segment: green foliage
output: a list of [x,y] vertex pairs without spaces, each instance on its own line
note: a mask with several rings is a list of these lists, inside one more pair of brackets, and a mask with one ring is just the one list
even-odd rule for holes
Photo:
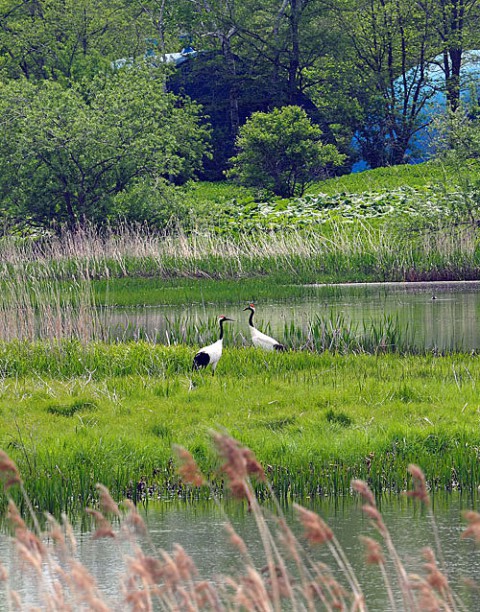
[[[477,102],[473,102],[469,107],[461,105],[454,111],[450,109],[444,114],[435,119],[432,126],[434,136],[433,141],[437,165],[443,170],[447,170],[457,186],[457,192],[449,201],[449,211],[452,223],[477,227],[480,220],[480,178],[477,171],[480,157],[480,108]],[[439,190],[446,192],[446,178],[439,186]],[[476,100],[476,93],[472,90],[472,98]]]
[[22,76],[33,81],[52,79],[65,83],[85,77],[90,78],[108,68],[111,60],[127,55],[133,55],[144,49],[144,40],[137,37],[140,29],[148,36],[148,20],[129,3],[122,0],[41,0],[17,3],[13,0],[0,0],[0,78],[18,78]]
[[21,79],[0,85],[0,121],[2,128],[0,151],[0,191],[5,212],[14,219],[20,218],[43,224],[54,222],[73,226],[86,220],[101,224],[121,216],[133,221],[163,222],[177,206],[169,182],[174,178],[187,179],[200,167],[208,132],[199,122],[199,110],[193,103],[164,92],[164,75],[159,69],[137,66],[66,89],[54,81],[45,81],[38,85]]
[[296,106],[287,106],[268,113],[258,112],[253,114],[241,128],[236,143],[239,150],[239,154],[231,159],[233,167],[227,174],[237,177],[245,185],[269,188],[278,195],[285,197],[303,194],[308,184],[322,175],[328,167],[339,165],[343,162],[344,158],[333,145],[323,145],[320,140],[322,133],[319,127],[313,125],[304,110]]
[[436,152],[436,158],[451,166],[455,166],[459,163],[463,163],[480,157],[480,108],[476,104],[470,108],[460,106],[456,111],[448,110],[447,113],[436,118],[433,125],[434,135],[434,144]]

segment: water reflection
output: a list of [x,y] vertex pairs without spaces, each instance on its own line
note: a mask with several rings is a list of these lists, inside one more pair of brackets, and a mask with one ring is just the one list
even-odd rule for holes
[[[257,304],[256,325],[281,339],[286,327],[293,321],[297,326],[306,327],[315,316],[344,317],[345,323],[359,326],[382,322],[386,315],[394,318],[416,348],[429,350],[464,351],[480,350],[480,283],[476,281],[450,283],[381,283],[353,285],[306,287],[306,298],[277,303],[263,301]],[[171,332],[180,319],[198,327],[200,340],[202,323],[222,313],[237,320],[229,336],[237,345],[248,341],[247,313],[242,312],[243,305],[202,304],[177,307],[158,306],[154,307],[103,309],[98,316],[111,339],[126,339],[144,337],[164,343],[175,342],[175,334]]]
[[[237,552],[230,543],[224,525],[226,518],[222,510],[212,502],[191,504],[175,501],[150,504],[145,516],[154,548],[171,551],[175,543],[180,543],[192,556],[203,579],[237,572],[241,566]],[[306,504],[319,513],[330,525],[348,556],[366,596],[369,611],[388,611],[389,607],[379,574],[375,567],[365,565],[363,549],[357,537],[361,534],[377,537],[367,518],[362,514],[360,501],[347,497],[334,499],[318,499]],[[478,507],[478,499],[464,498],[459,494],[435,495],[433,504],[442,552],[448,576],[456,591],[461,594],[469,610],[480,609],[473,594],[464,586],[464,578],[480,581],[480,550],[469,540],[459,538],[465,526],[461,509]],[[383,499],[380,507],[400,557],[409,572],[422,573],[422,547],[435,545],[430,517],[406,498],[389,496]],[[132,554],[131,545],[110,540],[92,540],[89,534],[78,531],[78,557],[97,579],[100,588],[114,610],[119,606],[119,579],[125,571],[125,556]],[[0,555],[11,576],[11,586],[20,592],[25,604],[34,605],[38,601],[34,577],[24,570],[6,537],[0,537]],[[246,542],[257,567],[264,565],[263,550],[253,516],[240,504],[225,505],[226,512],[235,529]],[[302,530],[296,521],[292,506],[286,505],[284,510],[288,523],[303,541]],[[313,558],[334,567],[334,563],[324,547],[311,548]],[[0,609],[6,609],[4,599]]]

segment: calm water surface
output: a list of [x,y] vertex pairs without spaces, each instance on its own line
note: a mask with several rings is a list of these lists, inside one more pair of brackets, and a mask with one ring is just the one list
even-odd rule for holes
[[[383,321],[386,315],[394,317],[398,324],[415,346],[421,349],[458,350],[480,350],[480,281],[450,283],[409,283],[321,286],[306,289],[307,298],[280,302],[257,301],[256,325],[281,340],[285,327],[293,321],[306,329],[308,322],[318,315],[328,317],[342,316],[346,322],[354,326]],[[104,328],[109,330],[110,336],[116,338],[147,337],[168,343],[173,320],[181,320],[194,325],[222,313],[236,319],[235,324],[230,326],[227,341],[242,345],[248,337],[247,313],[242,312],[244,305],[199,304],[174,307],[161,306],[129,308],[104,309],[100,313]]]
[[[180,543],[195,560],[201,578],[211,578],[229,573],[234,574],[241,566],[224,530],[225,516],[214,503],[187,504],[176,501],[151,504],[145,516],[154,546],[171,552],[174,543]],[[469,540],[459,538],[466,522],[462,519],[462,509],[479,507],[478,497],[463,497],[457,494],[435,496],[433,505],[448,576],[458,593],[462,595],[468,610],[480,610],[480,600],[464,587],[464,578],[474,579],[480,584],[480,549]],[[376,569],[363,563],[363,548],[358,539],[359,533],[376,537],[368,520],[363,515],[359,501],[347,497],[306,503],[324,518],[332,528],[351,562],[366,596],[369,610],[382,612],[389,609]],[[429,517],[404,497],[389,497],[382,500],[380,507],[398,552],[409,572],[421,573],[422,568],[421,549],[426,546],[435,546]],[[125,569],[125,556],[131,553],[131,545],[110,540],[92,540],[90,535],[77,529],[78,557],[93,574],[113,609],[118,609],[119,580]],[[21,592],[24,604],[35,605],[38,591],[34,578],[19,564],[13,552],[13,546],[5,535],[0,540],[0,553],[2,561],[9,569],[12,587]],[[264,563],[263,552],[253,518],[241,504],[226,504],[226,511],[237,532],[244,538],[257,566],[262,567]],[[287,505],[284,509],[289,524],[302,539],[302,530],[295,521],[292,507]],[[314,558],[325,562],[334,567],[333,561],[321,546],[311,550]],[[5,597],[1,609],[6,609]]]

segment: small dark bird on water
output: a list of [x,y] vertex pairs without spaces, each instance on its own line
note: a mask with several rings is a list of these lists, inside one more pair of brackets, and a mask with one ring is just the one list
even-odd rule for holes
[[262,348],[269,351],[285,351],[286,347],[273,338],[261,332],[256,328],[254,326],[253,321],[253,317],[255,312],[255,308],[254,304],[248,304],[250,305],[243,310],[245,311],[250,310],[249,325],[252,342],[254,346]]
[[223,338],[224,334],[223,325],[225,321],[232,321],[234,320],[223,315],[221,315],[218,320],[220,328],[220,335],[218,340],[212,344],[201,348],[196,354],[193,360],[192,370],[197,370],[201,368],[205,368],[210,364],[212,367],[212,375],[214,375],[217,365],[222,355],[223,345]]

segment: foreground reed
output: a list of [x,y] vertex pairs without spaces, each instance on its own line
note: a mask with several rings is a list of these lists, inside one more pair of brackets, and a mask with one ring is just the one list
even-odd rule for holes
[[[227,435],[213,432],[213,441],[222,464],[218,469],[224,478],[232,496],[246,503],[255,520],[259,539],[262,543],[266,562],[253,559],[245,543],[225,517],[225,525],[231,544],[242,561],[238,574],[204,578],[186,550],[176,544],[171,552],[155,549],[143,519],[130,501],[124,502],[122,511],[105,487],[97,485],[99,501],[97,508],[87,510],[96,523],[93,538],[105,538],[121,552],[128,548],[125,564],[126,572],[120,579],[113,602],[98,589],[94,576],[77,560],[75,552],[76,543],[71,526],[64,515],[60,525],[50,514],[46,518],[47,530],[43,531],[25,492],[17,467],[5,453],[0,452],[0,470],[7,495],[12,487],[20,487],[30,512],[28,519],[33,528],[27,527],[27,518],[22,517],[10,498],[7,515],[13,528],[17,554],[25,570],[32,573],[32,588],[36,589],[39,609],[57,611],[84,609],[102,611],[123,609],[136,610],[246,610],[250,611],[309,610],[336,610],[367,611],[368,605],[362,587],[344,551],[332,531],[319,515],[299,505],[294,506],[304,533],[300,539],[287,524],[281,507],[270,489],[275,512],[269,515],[257,501],[251,479],[262,481],[269,487],[264,470],[252,452]],[[453,590],[443,563],[442,553],[435,541],[436,552],[431,548],[424,550],[425,565],[422,574],[409,574],[402,561],[367,483],[353,480],[352,488],[364,501],[363,510],[377,533],[378,538],[360,537],[365,546],[365,562],[378,570],[379,581],[383,581],[388,609],[413,611],[417,610],[446,611],[466,610],[467,606]],[[176,447],[178,474],[186,485],[197,487],[209,486],[187,449]],[[435,523],[424,476],[417,466],[411,465],[409,470],[415,488],[407,494],[420,502],[430,513],[434,535]],[[3,565],[0,570],[10,609],[25,610],[21,595],[9,588],[9,577]],[[465,515],[469,524],[462,536],[480,541],[480,515],[471,511]],[[314,549],[319,546],[325,547],[330,552],[331,564],[318,563]]]

